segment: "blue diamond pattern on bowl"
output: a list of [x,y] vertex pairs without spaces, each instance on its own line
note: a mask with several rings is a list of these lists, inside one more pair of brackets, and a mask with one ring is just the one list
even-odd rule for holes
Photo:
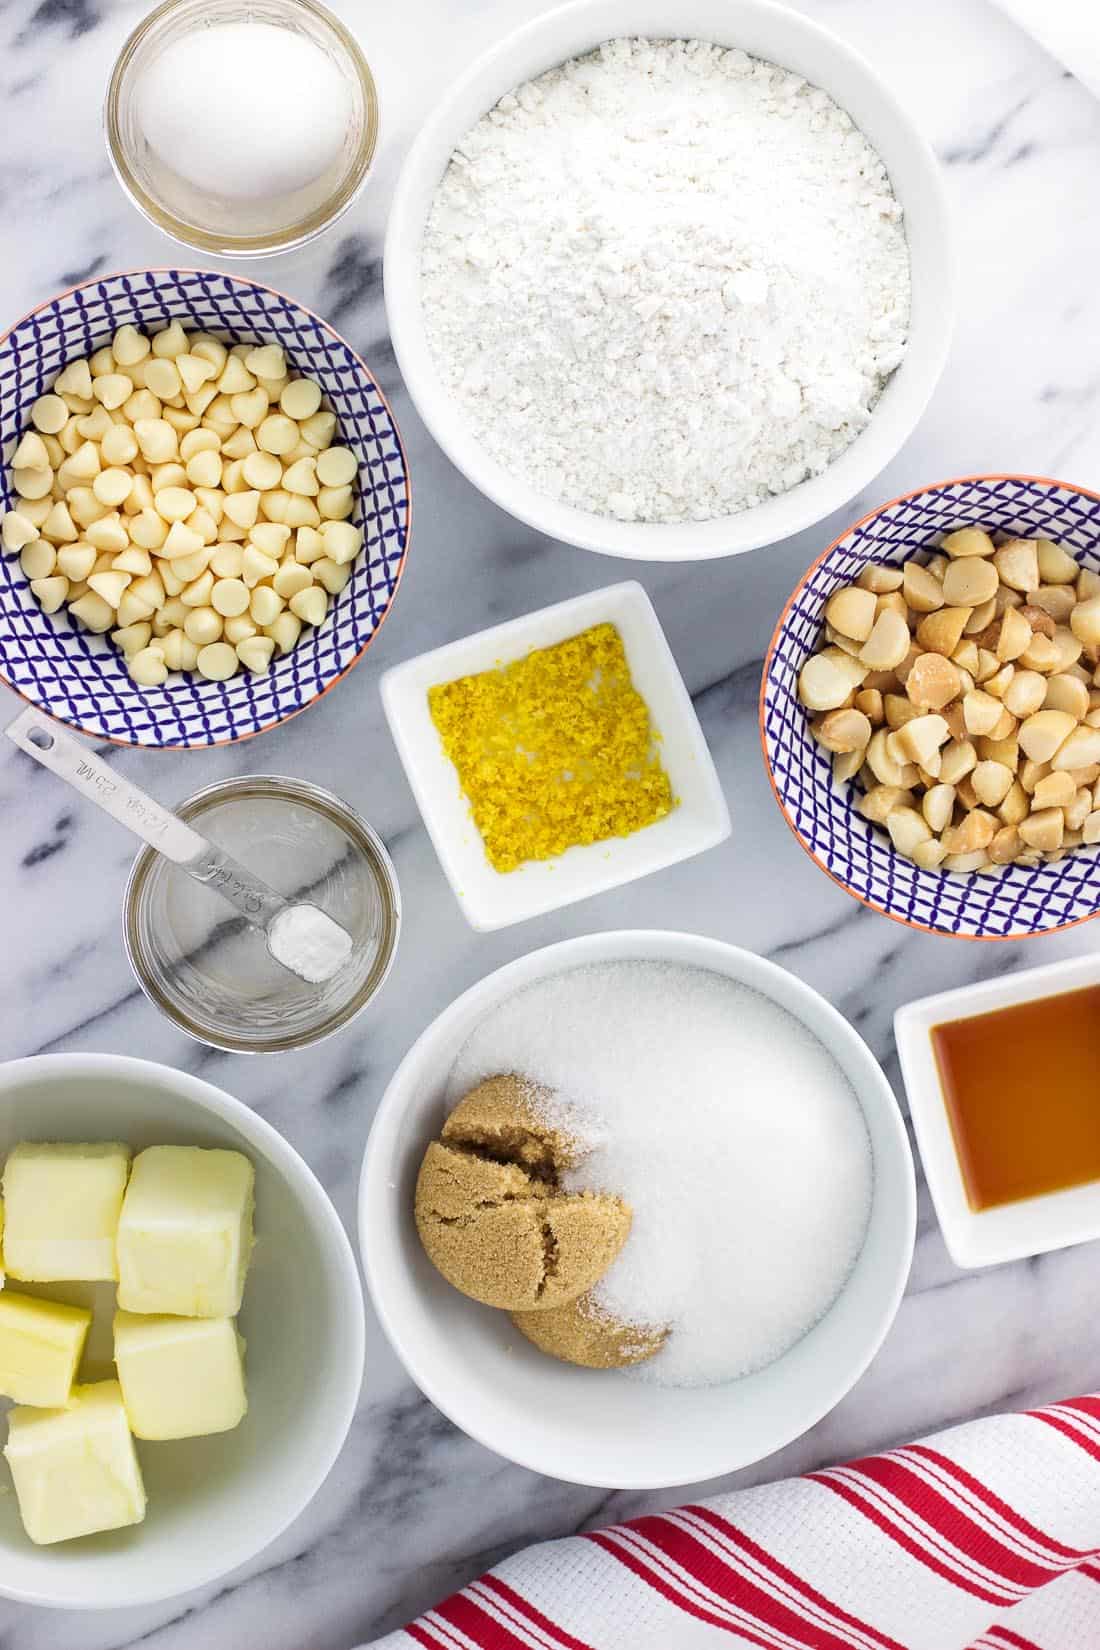
[[0,671],[7,683],[46,712],[91,735],[127,744],[160,747],[199,747],[234,741],[262,732],[304,709],[353,666],[385,618],[397,588],[409,538],[410,482],[401,439],[385,399],[364,363],[325,322],[287,297],[239,277],[199,271],[161,270],[111,275],[54,298],[19,322],[0,342],[0,425],[5,441],[0,514],[14,504],[7,462],[36,398],[47,390],[68,361],[101,347],[125,322],[155,331],[175,318],[234,343],[279,341],[293,370],[317,380],[339,421],[339,437],[360,460],[355,522],[364,532],[364,545],[347,586],[332,602],[325,622],[263,676],[242,672],[225,684],[179,674],[157,689],[139,689],[129,678],[121,656],[108,640],[83,630],[64,610],[50,617],[39,608],[15,555],[0,556]]
[[934,548],[942,534],[970,523],[1026,537],[1046,537],[1058,541],[1084,566],[1100,574],[1100,497],[1066,483],[1019,476],[988,476],[955,480],[899,498],[856,524],[828,549],[800,583],[778,625],[765,662],[761,701],[761,735],[777,798],[790,825],[813,859],[856,897],[885,914],[915,926],[962,937],[1012,939],[1056,930],[1096,915],[1100,907],[1100,847],[1078,847],[1061,860],[1031,869],[1011,866],[999,877],[924,871],[896,854],[887,835],[854,810],[860,787],[834,781],[830,758],[810,735],[807,715],[797,698],[797,679],[803,663],[819,642],[825,604],[837,587],[854,580],[868,560],[899,564],[918,551]]

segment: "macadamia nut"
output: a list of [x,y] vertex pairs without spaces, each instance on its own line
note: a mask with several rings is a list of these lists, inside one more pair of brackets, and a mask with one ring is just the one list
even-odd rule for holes
[[[833,772],[840,785],[856,780],[866,793],[854,805],[871,824],[886,829],[895,851],[929,873],[998,875],[1016,862],[1027,867],[1100,840],[1100,576],[1049,539],[1020,539],[964,523],[944,537],[939,549],[896,566],[867,562],[854,582],[834,590],[825,605],[822,643],[802,664],[797,688],[815,739],[832,754]],[[319,529],[300,528],[293,554],[313,578],[290,598],[291,617],[313,612],[317,592],[332,593],[344,556],[358,553],[360,537],[339,515],[337,494],[347,465],[340,447],[317,456]],[[275,592],[294,583],[281,573],[273,582]]]

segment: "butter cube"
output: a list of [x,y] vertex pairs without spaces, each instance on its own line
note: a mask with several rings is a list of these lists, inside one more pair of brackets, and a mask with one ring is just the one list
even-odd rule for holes
[[6,1289],[0,1296],[0,1395],[14,1399],[16,1403],[53,1408],[67,1404],[92,1317],[90,1310],[30,1297]]
[[117,1381],[104,1381],[74,1388],[69,1408],[42,1410],[19,1407],[9,1412],[9,1435],[4,1453],[12,1472],[21,1515],[28,1537],[37,1544],[48,1544],[140,1523],[145,1518],[146,1500],[141,1472]]
[[136,1437],[148,1440],[170,1440],[225,1432],[237,1426],[247,1411],[243,1364],[244,1345],[232,1319],[207,1319],[138,1315],[119,1310],[114,1318],[115,1360],[130,1427]]
[[119,1284],[117,1305],[127,1312],[207,1318],[233,1318],[239,1310],[253,1242],[252,1229],[254,1170],[246,1156],[230,1150],[160,1145],[137,1155],[122,1209],[118,1235]]
[[87,1144],[19,1144],[8,1156],[3,1178],[6,1224],[4,1250],[6,1267],[11,1276],[25,1281],[92,1280],[117,1280],[116,1234],[129,1168],[130,1148],[116,1142]]

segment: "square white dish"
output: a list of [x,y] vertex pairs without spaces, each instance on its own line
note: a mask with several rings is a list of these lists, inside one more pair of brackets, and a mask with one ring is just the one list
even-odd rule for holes
[[[626,581],[522,616],[424,654],[387,671],[381,681],[382,703],[401,759],[440,863],[471,926],[480,932],[494,930],[564,906],[680,862],[722,842],[731,833],[729,811],[710,752],[681,675],[648,595],[637,581]],[[428,688],[509,663],[607,621],[621,634],[634,685],[645,700],[678,805],[668,816],[630,836],[572,848],[553,860],[528,862],[506,874],[492,868],[453,764],[445,753],[429,712]]]
[[[917,1141],[929,1189],[948,1251],[957,1265],[968,1268],[993,1265],[1100,1238],[1100,1181],[977,1211],[970,1208],[930,1036],[934,1026],[1085,988],[1100,982],[1100,958],[1084,956],[947,991],[903,1006],[894,1016],[895,1039]],[[1036,1104],[1042,1105],[1041,1088],[1037,1085]]]

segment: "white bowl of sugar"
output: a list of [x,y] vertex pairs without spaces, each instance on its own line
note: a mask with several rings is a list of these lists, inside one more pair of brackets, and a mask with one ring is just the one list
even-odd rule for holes
[[800,13],[762,0],[576,0],[516,30],[461,75],[425,123],[405,161],[390,211],[384,265],[387,312],[397,358],[414,403],[434,437],[469,481],[511,514],[548,535],[591,550],[642,560],[706,559],[739,553],[810,527],[855,496],[894,456],[921,417],[946,361],[953,311],[952,230],[937,162],[917,125],[873,68],[836,36]]
[[[891,1326],[908,1276],[915,1231],[914,1169],[903,1122],[890,1086],[858,1033],[821,996],[777,966],[718,940],[663,931],[627,931],[568,940],[512,962],[469,989],[420,1036],[391,1081],[372,1128],[360,1182],[360,1238],[368,1287],[383,1326],[417,1385],[451,1420],[479,1442],[525,1467],[567,1481],[621,1488],[653,1488],[703,1481],[764,1458],[813,1426],[859,1379]],[[427,1260],[414,1221],[414,1194],[421,1158],[455,1101],[479,1077],[510,1067],[586,1107],[597,1146],[568,1189],[598,1186],[626,1197],[634,1211],[631,1237],[600,1285],[607,1308],[672,1324],[662,1351],[632,1369],[587,1369],[549,1357],[521,1335],[506,1312],[481,1305],[454,1290]]]

